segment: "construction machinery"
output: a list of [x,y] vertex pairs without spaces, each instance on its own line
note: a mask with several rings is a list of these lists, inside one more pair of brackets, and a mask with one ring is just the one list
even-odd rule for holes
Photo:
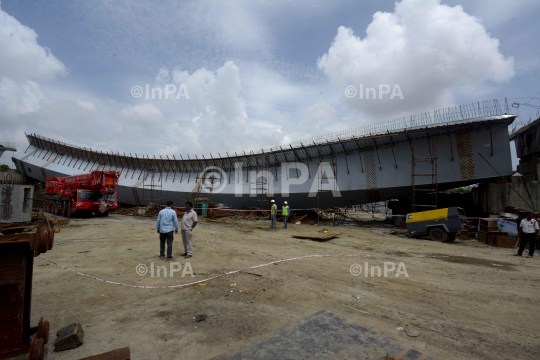
[[[205,169],[198,179],[196,184],[191,193],[191,196],[193,200],[193,205],[197,213],[200,208],[200,213],[203,217],[207,217],[208,213],[208,209],[212,196],[212,192],[215,178],[213,174],[207,177],[208,171]],[[208,196],[202,196],[206,191],[208,192]],[[208,189],[208,183],[210,183],[210,187]]]
[[60,177],[47,178],[45,188],[45,199],[44,210],[51,213],[68,217],[75,213],[94,213],[97,215],[108,216],[109,212],[118,208],[118,202],[116,188],[118,186],[119,172],[115,171],[94,171],[88,174]]
[[20,231],[17,233],[0,236],[0,359],[5,359],[30,352],[28,359],[37,360],[43,360],[44,346],[48,342],[49,332],[49,323],[41,318],[37,327],[31,327],[31,314],[32,276],[35,257],[52,249],[54,241],[54,231],[46,226],[43,222],[40,222],[34,232],[27,232],[32,226],[21,226],[17,228],[11,228],[9,232]]
[[429,236],[430,240],[443,242],[448,241],[454,241],[461,230],[465,230],[467,225],[467,219],[464,210],[457,207],[439,209],[407,214],[406,221],[406,226],[409,234],[415,237]]
[[[32,303],[38,303],[41,299],[32,299],[32,285],[34,258],[52,249],[54,242],[54,230],[47,221],[37,212],[33,210],[33,197],[34,187],[30,184],[8,179],[0,181],[0,310],[0,359],[6,359],[29,353],[27,359],[34,360],[44,360],[44,347],[49,337],[49,322],[40,319],[37,327],[30,327],[35,321],[35,315],[31,308]],[[31,323],[31,313],[34,319]]]

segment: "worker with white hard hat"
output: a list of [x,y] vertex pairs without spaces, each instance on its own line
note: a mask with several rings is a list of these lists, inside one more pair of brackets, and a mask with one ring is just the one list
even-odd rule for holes
[[271,226],[272,228],[276,228],[276,223],[277,205],[275,204],[275,200],[271,200],[271,208],[270,212],[271,216]]
[[290,209],[287,201],[284,201],[284,204],[282,208],[282,214],[284,221],[284,227],[286,230],[287,226],[287,222],[289,214]]

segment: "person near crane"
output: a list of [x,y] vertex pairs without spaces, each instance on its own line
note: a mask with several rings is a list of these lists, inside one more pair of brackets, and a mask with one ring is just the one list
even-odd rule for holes
[[270,212],[271,218],[271,226],[272,228],[276,228],[276,223],[277,205],[275,204],[275,200],[271,200],[271,208]]
[[287,223],[290,210],[289,206],[287,201],[284,201],[284,204],[282,208],[282,214],[284,222],[284,228],[286,229],[287,227]]
[[167,243],[167,259],[172,262],[174,259],[172,256],[172,244],[174,239],[173,230],[177,235],[179,227],[176,213],[171,207],[174,203],[171,201],[167,201],[166,207],[159,212],[156,225],[157,231],[160,235],[160,259],[164,260],[165,254],[165,240]]

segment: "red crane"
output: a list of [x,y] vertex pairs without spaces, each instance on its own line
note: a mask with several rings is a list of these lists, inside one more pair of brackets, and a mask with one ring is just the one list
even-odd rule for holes
[[86,174],[62,177],[45,178],[45,211],[69,217],[76,212],[80,213],[85,212],[90,213],[94,212],[97,215],[107,216],[110,210],[118,209],[118,202],[116,190],[120,173],[115,171],[95,171]]

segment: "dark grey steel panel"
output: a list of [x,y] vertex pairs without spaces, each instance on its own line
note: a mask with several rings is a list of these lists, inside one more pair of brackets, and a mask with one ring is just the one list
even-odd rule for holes
[[136,205],[140,205],[142,204],[139,197],[138,190],[136,187],[133,187],[132,189],[134,200],[135,198],[135,203]]

